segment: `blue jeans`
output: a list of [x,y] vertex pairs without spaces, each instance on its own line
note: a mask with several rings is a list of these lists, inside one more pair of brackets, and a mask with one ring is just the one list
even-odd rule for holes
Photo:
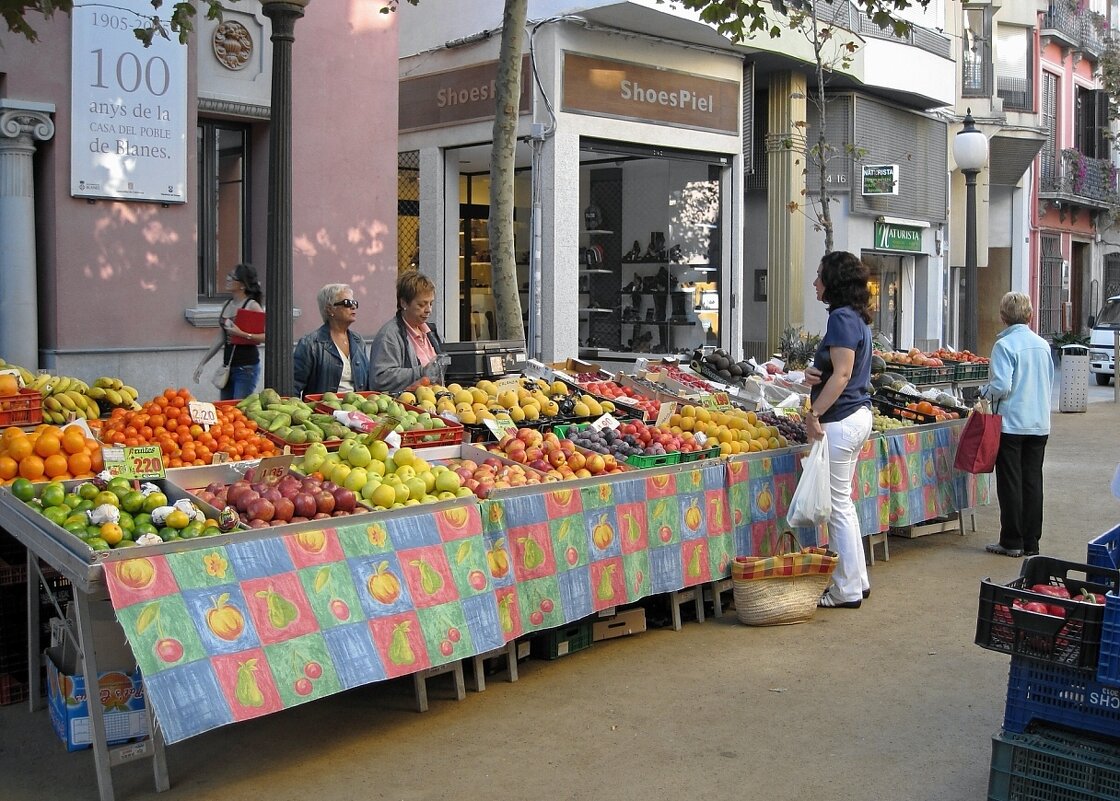
[[246,365],[238,365],[231,368],[229,381],[221,391],[221,400],[243,399],[255,391],[260,377],[261,366],[259,362]]

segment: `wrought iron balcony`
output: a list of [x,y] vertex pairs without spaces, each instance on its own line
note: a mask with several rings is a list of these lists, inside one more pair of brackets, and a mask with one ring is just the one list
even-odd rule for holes
[[1112,209],[1120,205],[1120,197],[1117,192],[1117,171],[1108,160],[1088,158],[1075,149],[1061,150],[1060,158],[1056,163],[1046,164],[1044,159],[1040,185],[1040,199],[1082,206],[1097,209]]
[[1052,0],[1044,17],[1040,33],[1042,37],[1051,39],[1073,50],[1085,53],[1095,60],[1104,52],[1104,38],[1102,32],[1104,17],[1087,9],[1073,0]]
[[1004,75],[996,75],[997,96],[1003,100],[1003,108],[1007,111],[1022,111],[1029,112],[1033,111],[1033,95],[1032,80],[1029,74],[1025,77],[1015,77]]

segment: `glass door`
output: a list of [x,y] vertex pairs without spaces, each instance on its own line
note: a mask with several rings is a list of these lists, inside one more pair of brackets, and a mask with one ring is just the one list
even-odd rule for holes
[[892,346],[897,349],[900,341],[900,295],[901,257],[864,253],[863,258],[868,265],[870,273],[869,284],[871,299],[872,328],[875,335],[883,335],[888,338]]

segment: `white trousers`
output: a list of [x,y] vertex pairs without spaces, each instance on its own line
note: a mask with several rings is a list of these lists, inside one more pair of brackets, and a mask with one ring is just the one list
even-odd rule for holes
[[829,444],[830,483],[832,510],[828,525],[829,548],[838,554],[839,562],[833,574],[830,593],[835,601],[848,602],[862,599],[862,592],[870,587],[864,555],[860,525],[851,496],[853,478],[858,455],[869,436],[872,426],[872,414],[869,408],[863,407],[842,420],[823,424]]

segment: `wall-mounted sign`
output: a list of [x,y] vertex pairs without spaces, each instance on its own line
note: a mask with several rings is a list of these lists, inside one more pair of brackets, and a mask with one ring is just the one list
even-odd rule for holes
[[922,252],[922,228],[880,222],[876,222],[874,227],[875,249],[882,250],[913,252]]
[[111,4],[74,5],[72,17],[71,126],[71,196],[180,203],[186,202],[188,48],[173,35],[169,41],[157,35],[146,49],[133,33],[153,11],[149,0],[116,0]]
[[899,183],[899,165],[862,165],[862,195],[897,195]]
[[682,72],[568,52],[563,52],[563,111],[698,129],[737,135],[739,131],[740,84],[736,81],[710,78]]
[[[498,61],[493,61],[462,68],[399,80],[399,101],[398,118],[399,132],[409,132],[491,119],[495,116],[495,98]],[[519,114],[530,113],[533,86],[528,57],[522,59]]]

